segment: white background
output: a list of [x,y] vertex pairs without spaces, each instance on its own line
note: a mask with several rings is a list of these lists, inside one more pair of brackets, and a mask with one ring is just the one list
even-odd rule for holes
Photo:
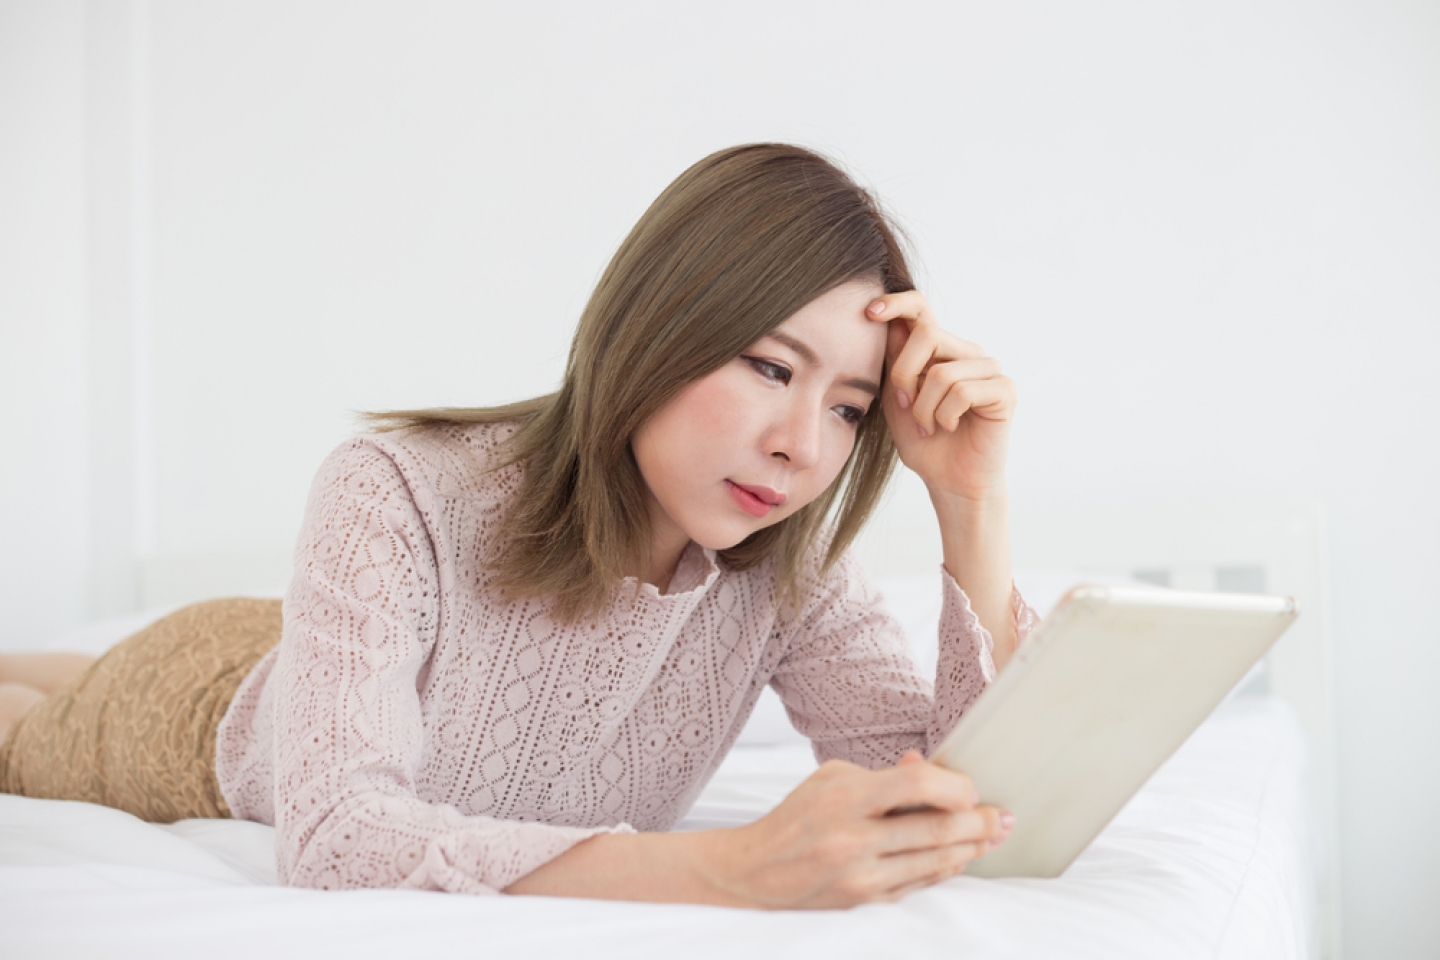
[[20,649],[136,602],[136,559],[289,547],[311,476],[326,451],[353,429],[355,409],[504,402],[552,389],[587,291],[628,227],[669,179],[714,148],[773,138],[820,147],[856,170],[908,227],[921,256],[923,286],[950,328],[1002,357],[1023,391],[1011,472],[1016,511],[1028,504],[1301,498],[1321,502],[1329,521],[1330,628],[1336,651],[1347,954],[1396,960],[1433,956],[1440,939],[1440,505],[1440,5],[1396,2],[1156,2],[475,4],[0,0],[0,396],[6,429],[0,490],[0,647]]

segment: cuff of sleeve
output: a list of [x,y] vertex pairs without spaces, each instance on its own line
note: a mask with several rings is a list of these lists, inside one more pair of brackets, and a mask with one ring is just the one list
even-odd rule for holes
[[1025,602],[1018,588],[1012,581],[1012,609],[1014,614],[1017,640],[1016,645],[1017,650],[1024,644],[1040,621],[1039,614]]
[[[516,880],[563,854],[578,843],[600,834],[635,833],[634,827],[623,823],[613,827],[581,828],[552,826],[539,823],[510,824],[503,839],[492,837],[472,845],[462,840],[457,848],[444,842],[428,844],[421,864],[400,887],[404,889],[418,889],[486,895],[498,894]],[[470,869],[462,869],[456,864],[466,864]]]
[[978,619],[965,592],[942,565],[942,586],[941,637],[947,636],[944,624],[954,624],[956,628],[954,632],[969,640],[979,665],[984,683],[992,682],[996,673],[993,657],[993,637]]
[[[965,592],[942,565],[941,569],[943,597],[941,619],[942,624],[949,622],[958,624],[961,634],[971,639],[986,683],[993,681],[996,673],[993,656],[994,638],[978,619]],[[1016,629],[1017,649],[1024,643],[1039,622],[1039,617],[1024,600],[1018,588],[1012,581],[1011,604]]]

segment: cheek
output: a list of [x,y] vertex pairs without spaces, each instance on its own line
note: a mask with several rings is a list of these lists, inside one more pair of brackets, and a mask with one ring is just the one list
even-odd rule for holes
[[815,488],[811,498],[818,497],[836,480],[848,461],[855,444],[856,434],[852,428],[847,426],[836,429],[835,436],[825,445],[821,459],[814,470],[815,478]]
[[757,397],[753,395],[753,386],[745,382],[745,371],[738,371],[731,367],[725,367],[694,383],[683,392],[663,411],[673,430],[686,434],[686,445],[695,450],[719,449],[747,432],[757,412]]
[[[742,386],[722,370],[690,385],[653,416],[635,436],[633,447],[644,473],[663,473],[665,479],[680,478],[700,467],[704,470],[710,459],[726,453],[727,442],[746,428],[746,413],[750,406]],[[652,482],[660,480],[660,475],[646,478]]]

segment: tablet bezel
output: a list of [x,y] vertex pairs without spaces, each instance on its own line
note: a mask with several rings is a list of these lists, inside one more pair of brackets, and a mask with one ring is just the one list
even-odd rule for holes
[[983,801],[1014,811],[1018,824],[1004,845],[972,863],[967,874],[986,877],[1058,877],[1139,789],[1227,695],[1297,617],[1293,598],[1250,594],[1215,593],[1086,584],[1070,590],[931,755],[931,760],[971,776]]

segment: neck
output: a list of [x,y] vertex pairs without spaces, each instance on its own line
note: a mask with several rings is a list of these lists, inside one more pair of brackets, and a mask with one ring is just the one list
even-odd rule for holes
[[690,538],[677,528],[656,530],[646,562],[636,575],[642,582],[654,585],[662,595],[666,592],[683,553],[690,542]]
[[648,552],[643,560],[631,565],[632,575],[644,583],[652,583],[662,593],[670,588],[670,581],[675,575],[675,567],[680,566],[680,556],[690,544],[690,537],[667,517],[656,510],[651,511],[651,539]]
[[647,489],[646,494],[651,541],[648,552],[643,561],[633,560],[627,575],[637,576],[641,582],[654,585],[662,595],[667,591],[682,554],[690,542],[690,538],[662,509],[652,493]]

